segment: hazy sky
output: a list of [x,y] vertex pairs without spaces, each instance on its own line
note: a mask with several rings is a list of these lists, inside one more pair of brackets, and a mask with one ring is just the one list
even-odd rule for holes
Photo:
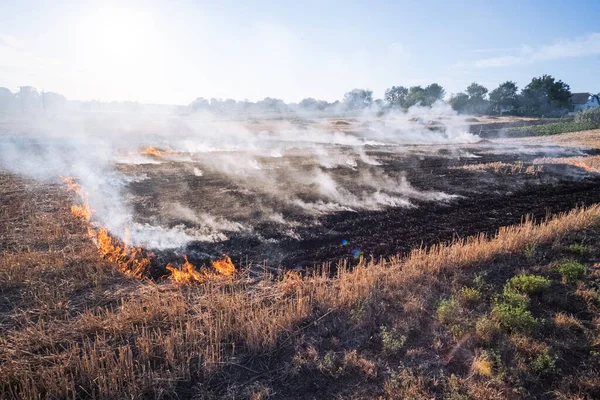
[[27,85],[64,94],[70,99],[131,100],[143,102],[187,104],[197,97],[248,99],[255,101],[268,96],[296,102],[307,96],[333,101],[354,87],[373,88],[376,97],[382,97],[385,89],[393,85],[411,86],[439,82],[450,93],[461,91],[473,80],[492,89],[504,80],[515,80],[521,88],[534,76],[548,73],[570,84],[572,91],[600,92],[600,1],[482,1],[286,1],[65,1],[0,0],[0,85],[16,91],[18,86]]

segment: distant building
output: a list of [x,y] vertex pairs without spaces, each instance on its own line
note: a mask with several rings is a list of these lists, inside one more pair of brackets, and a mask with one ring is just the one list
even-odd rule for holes
[[598,95],[587,93],[573,93],[571,97],[571,112],[575,112],[582,111],[592,108],[600,107],[600,99]]

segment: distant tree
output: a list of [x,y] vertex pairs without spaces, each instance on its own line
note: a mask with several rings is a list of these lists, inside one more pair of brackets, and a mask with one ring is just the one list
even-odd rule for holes
[[460,113],[468,112],[467,111],[469,103],[469,97],[470,96],[465,93],[461,92],[451,96],[449,100],[449,103],[453,109]]
[[534,115],[546,115],[559,114],[569,109],[570,105],[571,93],[569,85],[548,75],[544,75],[533,79],[522,91],[523,102],[527,112]]
[[316,109],[318,103],[316,99],[312,98],[306,98],[302,100],[301,100],[299,104],[300,107],[306,109]]
[[420,86],[412,86],[409,90],[404,107],[405,108],[409,108],[415,105],[419,104],[423,104],[425,101],[425,90]]
[[431,106],[435,101],[442,100],[445,95],[445,91],[442,86],[436,83],[434,83],[427,86],[424,90],[424,98],[423,105]]
[[468,95],[470,100],[472,101],[485,100],[485,97],[488,92],[488,89],[483,86],[473,82],[467,87],[466,92]]
[[331,104],[324,100],[318,100],[316,106],[317,109],[321,111],[322,111],[330,107],[331,105]]
[[517,108],[519,105],[519,99],[518,88],[515,82],[510,81],[506,81],[498,86],[497,88],[490,92],[489,96],[490,102],[494,111],[499,112],[503,109]]
[[408,89],[402,86],[393,86],[385,91],[385,99],[390,106],[399,108],[405,105],[408,93]]
[[347,109],[361,109],[370,106],[373,101],[373,91],[368,89],[353,89],[352,91],[345,93],[343,101]]
[[468,105],[466,111],[470,113],[475,113],[482,114],[487,112],[489,108],[489,101],[485,98],[487,97],[488,89],[485,87],[474,82],[467,87],[466,92],[469,97]]

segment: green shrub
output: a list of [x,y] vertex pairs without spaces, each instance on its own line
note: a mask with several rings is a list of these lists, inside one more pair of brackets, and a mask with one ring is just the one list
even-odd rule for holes
[[506,129],[505,132],[507,136],[515,137],[528,136],[540,136],[553,135],[570,132],[574,132],[586,130],[596,129],[600,128],[600,121],[588,121],[574,122],[569,121],[567,122],[559,122],[541,125],[519,127]]
[[590,109],[583,111],[578,112],[575,117],[575,121],[578,122],[600,122],[600,108],[592,108],[594,109]]
[[381,326],[381,336],[383,352],[388,355],[396,354],[403,348],[406,342],[406,337],[403,335],[398,335],[396,332],[388,330],[385,326]]
[[561,263],[558,267],[558,271],[562,276],[564,281],[573,284],[579,280],[583,278],[587,271],[586,266],[576,261],[572,260],[566,260]]
[[589,252],[590,250],[590,248],[582,243],[576,243],[571,245],[570,244],[569,248],[572,252],[577,254],[579,255],[583,255]]
[[532,367],[534,371],[541,375],[548,375],[552,374],[555,370],[555,365],[557,357],[550,353],[549,349],[544,349],[541,353],[536,356],[532,363]]
[[475,325],[476,335],[481,339],[486,342],[491,342],[497,335],[500,329],[499,323],[494,319],[488,317],[490,316],[486,315],[477,320]]
[[504,291],[515,291],[518,293],[532,295],[541,293],[545,290],[550,286],[550,280],[541,276],[524,274],[515,276],[509,280],[505,286]]
[[537,328],[539,322],[531,313],[528,309],[529,298],[525,295],[508,289],[507,283],[503,294],[495,299],[495,304],[492,310],[492,314],[502,327],[509,331],[531,332]]
[[460,289],[460,290],[457,296],[457,301],[462,305],[474,304],[478,302],[481,298],[481,292],[477,289],[465,286]]
[[451,299],[445,299],[441,301],[437,309],[437,317],[440,322],[445,324],[449,323],[453,321],[457,318],[459,314],[459,310],[455,301],[452,297]]
[[497,303],[493,308],[492,313],[501,325],[503,327],[509,331],[517,331],[530,333],[536,329],[539,323],[539,322],[531,313],[527,308],[502,301]]

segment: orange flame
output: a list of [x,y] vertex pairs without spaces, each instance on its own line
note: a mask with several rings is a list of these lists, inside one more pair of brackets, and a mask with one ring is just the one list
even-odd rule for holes
[[[122,272],[130,276],[141,277],[148,271],[151,264],[151,259],[144,255],[141,248],[129,245],[130,239],[130,232],[128,228],[125,229],[125,243],[110,236],[107,229],[103,227],[96,231],[90,224],[93,212],[85,201],[86,197],[82,191],[82,187],[70,177],[64,177],[63,181],[67,184],[68,189],[78,194],[84,201],[84,205],[71,205],[71,213],[77,217],[88,223],[88,235],[95,239],[102,257],[108,261],[118,265]],[[199,271],[188,261],[187,256],[183,256],[185,261],[180,269],[176,268],[169,264],[165,268],[171,272],[169,279],[177,283],[203,283],[210,277],[218,275],[232,278],[237,271],[229,256],[223,254],[223,258],[211,263],[218,274],[209,274],[205,270]],[[145,150],[154,149],[160,154],[160,150],[149,147]]]
[[80,218],[86,222],[90,222],[92,216],[92,212],[88,205],[86,204],[82,204],[84,205],[72,205],[71,208],[71,213],[75,216],[79,218]]
[[211,262],[216,271],[222,275],[227,277],[231,277],[235,274],[236,270],[234,265],[231,261],[230,257],[224,254],[222,259]]
[[201,283],[211,278],[220,276],[229,277],[233,277],[236,271],[235,267],[228,256],[224,255],[222,259],[212,262],[212,264],[218,274],[206,272],[204,269],[200,271],[196,270],[195,266],[188,261],[187,256],[183,256],[185,261],[180,270],[169,263],[165,268],[171,272],[169,279],[177,283],[184,283],[188,284],[193,283]]
[[81,185],[75,182],[74,181],[72,177],[62,177],[63,183],[64,181],[67,185],[68,190],[69,190],[83,196]]
[[164,154],[175,154],[173,153],[175,152],[170,149],[161,149],[151,146],[146,146],[141,152],[141,154],[145,155],[149,155],[159,157],[163,155]]
[[201,283],[205,281],[208,276],[204,271],[200,272],[195,269],[195,266],[188,261],[187,256],[183,256],[185,261],[181,269],[178,269],[169,264],[165,268],[171,272],[170,279],[177,283]]
[[148,271],[151,262],[149,257],[143,255],[141,247],[125,246],[121,241],[111,238],[106,228],[101,228],[97,234],[97,240],[99,249],[102,256],[107,260],[118,265],[123,273],[136,277],[141,277]]
[[[86,196],[82,191],[81,185],[77,183],[70,177],[62,177],[63,181],[67,184],[68,189],[78,194],[85,204],[71,206],[71,213],[88,224],[87,230],[89,236],[95,239],[102,257],[111,262],[117,264],[124,273],[131,276],[140,277],[146,273],[150,266],[150,257],[144,256],[141,248],[131,246],[111,237],[106,228],[102,228],[97,232],[90,224],[93,212],[90,208],[86,201]],[[129,230],[126,228],[126,236],[129,236]]]
[[570,161],[569,163],[575,166],[583,169],[588,172],[592,172],[594,173],[598,172],[598,169],[591,167],[588,165],[582,162],[574,161]]

